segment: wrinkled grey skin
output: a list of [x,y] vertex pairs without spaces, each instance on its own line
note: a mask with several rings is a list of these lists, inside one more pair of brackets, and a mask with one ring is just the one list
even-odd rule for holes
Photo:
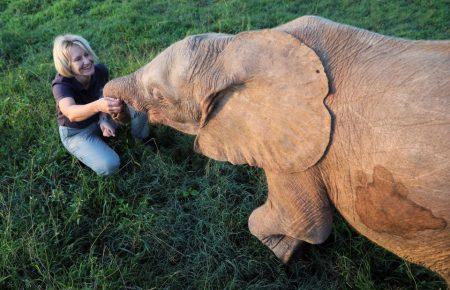
[[[315,106],[310,118],[302,117],[312,110],[290,111],[297,103],[280,92],[296,83],[290,79],[285,86],[276,87],[276,101],[264,103],[265,109],[273,111],[273,119],[263,110],[264,119],[251,112],[259,103],[251,98],[255,95],[259,95],[272,88],[258,90],[258,86],[272,86],[269,76],[256,85],[244,77],[253,65],[270,58],[278,48],[262,50],[255,56],[243,49],[242,55],[233,55],[241,65],[231,65],[233,58],[224,58],[237,35],[209,34],[189,37],[172,45],[148,64],[131,75],[111,81],[104,89],[105,95],[125,100],[140,110],[147,111],[151,121],[164,124],[186,133],[197,135],[196,150],[217,160],[227,160],[235,164],[246,163],[264,168],[269,185],[269,196],[267,202],[253,212],[249,219],[249,230],[265,244],[284,262],[288,261],[301,242],[322,243],[331,231],[331,203],[356,230],[376,243],[408,260],[425,266],[439,273],[449,282],[450,276],[450,200],[449,139],[450,41],[412,41],[388,37],[312,16],[305,16],[266,32],[269,38],[291,44],[290,40],[275,33],[277,31],[299,40],[315,52],[324,68],[328,82],[325,95],[317,94],[324,110]],[[264,155],[265,145],[257,134],[242,140],[241,136],[256,122],[257,131],[264,135],[265,121],[273,123],[267,127],[283,131],[287,128],[305,136],[298,144],[290,132],[283,135],[281,142],[270,144],[270,154]],[[301,165],[287,164],[290,156],[282,156],[287,152],[294,154],[292,147],[309,154],[298,157]],[[319,79],[314,81],[315,88],[323,88]],[[325,128],[316,134],[307,128]],[[277,130],[269,131],[269,137],[277,135]],[[237,104],[239,98],[248,102],[243,105]],[[278,55],[289,57],[290,51]],[[243,147],[256,145],[248,150]],[[317,67],[319,78],[322,71]],[[303,163],[305,157],[312,158]]]

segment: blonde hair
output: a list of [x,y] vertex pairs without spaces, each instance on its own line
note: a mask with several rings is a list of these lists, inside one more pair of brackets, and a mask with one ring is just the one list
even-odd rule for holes
[[70,54],[70,48],[76,45],[83,49],[86,52],[92,55],[96,64],[98,62],[98,58],[90,46],[87,40],[78,35],[66,34],[64,35],[60,35],[55,38],[53,46],[53,54],[54,64],[57,72],[63,76],[68,77],[73,77],[74,75],[70,65],[71,61]]

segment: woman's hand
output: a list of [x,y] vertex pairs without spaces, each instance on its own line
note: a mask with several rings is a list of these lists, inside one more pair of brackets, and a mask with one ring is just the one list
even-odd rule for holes
[[116,114],[121,112],[123,108],[123,102],[120,100],[112,98],[107,97],[103,97],[96,101],[97,103],[97,107],[98,111],[105,113],[112,114]]
[[100,128],[104,137],[115,137],[115,127],[107,120],[101,120],[99,123]]

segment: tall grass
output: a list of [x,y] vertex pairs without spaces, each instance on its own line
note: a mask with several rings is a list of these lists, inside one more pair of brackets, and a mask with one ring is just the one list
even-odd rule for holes
[[144,288],[263,289],[342,289],[348,288],[371,289],[430,289],[445,288],[444,282],[432,272],[397,258],[356,233],[336,214],[332,236],[322,245],[305,248],[303,258],[289,267],[283,266],[247,229],[247,218],[253,209],[264,202],[267,189],[262,171],[245,166],[235,166],[206,159],[192,151],[192,138],[164,127],[152,127],[157,149],[134,142],[125,127],[110,143],[121,156],[122,166],[118,175],[110,178],[100,178],[69,155],[59,141],[50,84],[55,74],[51,54],[52,41],[56,35],[67,32],[80,34],[89,40],[103,63],[108,65],[113,77],[129,73],[146,63],[167,46],[187,35],[211,31],[230,33],[276,26],[306,14],[313,14],[386,34],[415,39],[444,39],[449,37],[449,5],[444,1],[331,1],[255,1],[183,1],[165,0],[145,1],[5,0],[0,3],[0,288],[65,288],[138,289]]

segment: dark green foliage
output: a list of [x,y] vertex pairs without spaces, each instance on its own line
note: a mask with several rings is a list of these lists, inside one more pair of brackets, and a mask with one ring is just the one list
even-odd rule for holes
[[110,142],[122,158],[120,174],[110,178],[100,178],[67,154],[59,141],[50,86],[54,73],[51,52],[53,39],[58,34],[69,32],[83,35],[88,39],[102,61],[109,66],[113,77],[129,73],[151,60],[159,51],[187,35],[211,31],[229,33],[272,27],[306,14],[314,14],[385,34],[416,39],[444,39],[449,37],[449,6],[447,1],[353,1],[349,0],[295,1],[252,0],[246,1],[172,1],[162,0],[148,1],[2,0],[0,7],[0,288],[65,288],[138,289],[144,288],[257,289],[411,289],[430,289],[445,288],[444,282],[430,271],[397,258],[356,233],[337,214],[332,235],[323,245],[305,247],[303,259],[286,268],[247,230],[247,219],[252,210],[265,201],[266,185],[261,171],[247,166],[235,166],[209,160],[192,151],[193,138],[163,127],[153,127],[157,149],[132,141],[126,129],[121,131],[118,138]]

